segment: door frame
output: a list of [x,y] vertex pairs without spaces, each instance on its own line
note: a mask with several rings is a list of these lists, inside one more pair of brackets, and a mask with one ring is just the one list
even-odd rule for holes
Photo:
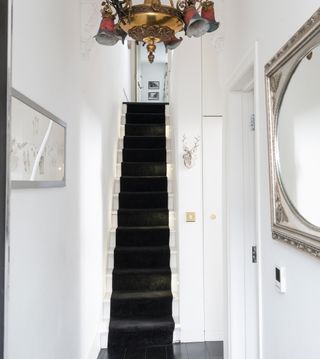
[[[244,57],[226,84],[226,113],[223,132],[223,207],[224,218],[223,235],[225,246],[225,281],[227,297],[226,304],[226,334],[225,353],[227,359],[246,359],[246,343],[253,343],[258,357],[262,358],[262,350],[261,279],[260,240],[261,242],[259,219],[259,165],[257,161],[258,156],[255,157],[255,234],[257,253],[256,273],[256,280],[249,276],[247,271],[248,265],[247,261],[251,256],[247,249],[248,245],[245,234],[246,229],[244,225],[246,218],[244,213],[239,223],[241,233],[233,235],[231,231],[233,226],[228,225],[232,214],[235,219],[240,208],[246,208],[245,196],[246,188],[241,176],[228,176],[229,160],[237,150],[237,146],[244,144],[243,125],[244,118],[241,112],[242,108],[242,96],[250,90],[254,89],[254,102],[253,107],[256,118],[256,133],[254,147],[257,155],[259,147],[259,132],[258,105],[259,101],[258,64],[258,45],[257,41]],[[245,295],[248,285],[254,289],[257,309],[254,315],[258,332],[255,336],[248,328],[246,323],[248,316],[246,309],[248,302]],[[235,121],[239,121],[239,130],[231,141],[232,131]],[[236,196],[238,191],[237,208],[232,208],[232,196]],[[246,161],[241,153],[239,162]],[[234,273],[238,273],[235,280]],[[247,120],[249,126],[249,117]]]
[[11,23],[12,4],[11,0],[0,0],[0,359],[6,357],[5,350],[6,352],[6,320],[8,291],[7,290],[8,286],[9,252],[8,228],[9,188],[9,159],[9,129],[10,105],[11,67],[11,40],[12,36]]

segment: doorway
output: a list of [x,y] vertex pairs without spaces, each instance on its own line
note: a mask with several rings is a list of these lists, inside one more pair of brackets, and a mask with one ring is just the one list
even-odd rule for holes
[[148,61],[147,51],[145,47],[146,46],[134,44],[134,58],[131,57],[131,61],[134,61],[135,65],[130,67],[133,72],[131,79],[134,83],[131,87],[134,92],[133,98],[137,102],[148,102],[152,103],[163,102],[169,102],[169,86],[170,64],[170,55],[163,44],[158,44],[156,49],[154,62],[151,65]]
[[225,218],[224,229],[224,237],[226,245],[226,255],[227,291],[228,295],[227,306],[228,317],[227,322],[227,333],[228,341],[226,350],[229,359],[255,359],[259,357],[259,330],[258,281],[256,212],[255,149],[255,75],[254,64],[255,54],[253,51],[242,65],[234,79],[230,82],[227,104],[227,113],[224,131],[224,207]]

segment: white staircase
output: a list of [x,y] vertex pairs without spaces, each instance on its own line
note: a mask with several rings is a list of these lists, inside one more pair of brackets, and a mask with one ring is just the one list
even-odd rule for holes
[[[105,264],[106,272],[106,286],[103,304],[103,318],[101,330],[101,348],[107,348],[108,342],[108,332],[110,316],[110,302],[112,291],[112,274],[114,262],[114,251],[116,240],[117,216],[117,212],[119,205],[119,200],[121,169],[123,143],[123,139],[125,128],[125,115],[128,107],[124,104],[122,107],[122,113],[120,127],[120,137],[118,141],[116,169],[116,176],[114,180],[114,186],[112,199],[111,228],[109,235]],[[172,274],[173,312],[173,316],[175,323],[174,342],[180,342],[180,329],[179,306],[179,271],[178,244],[176,239],[175,224],[175,214],[174,210],[175,206],[174,195],[173,191],[174,187],[173,182],[174,178],[173,173],[174,169],[173,165],[174,153],[172,143],[171,134],[170,119],[168,111],[168,105],[166,105],[166,126],[167,148],[167,166],[169,205],[170,248],[171,250],[171,256],[170,263]]]

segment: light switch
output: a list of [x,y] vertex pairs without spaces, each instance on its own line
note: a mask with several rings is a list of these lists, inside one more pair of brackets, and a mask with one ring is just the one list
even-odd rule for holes
[[186,212],[186,222],[196,222],[196,213],[194,212]]
[[275,268],[275,284],[280,293],[286,293],[287,288],[286,283],[286,271],[285,267],[277,266]]

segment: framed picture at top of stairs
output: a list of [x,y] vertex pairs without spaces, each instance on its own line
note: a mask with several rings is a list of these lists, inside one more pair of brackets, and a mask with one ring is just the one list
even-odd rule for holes
[[61,187],[65,186],[66,140],[66,124],[55,116],[19,92],[13,89],[12,91],[11,110],[11,137],[10,160],[10,170],[11,184],[12,188],[31,188],[54,187]]
[[280,50],[265,67],[266,88],[267,94],[268,122],[269,161],[272,233],[274,239],[287,243],[316,257],[320,257],[320,168],[319,164],[320,154],[320,103],[319,99],[320,89],[320,8],[312,16]]

